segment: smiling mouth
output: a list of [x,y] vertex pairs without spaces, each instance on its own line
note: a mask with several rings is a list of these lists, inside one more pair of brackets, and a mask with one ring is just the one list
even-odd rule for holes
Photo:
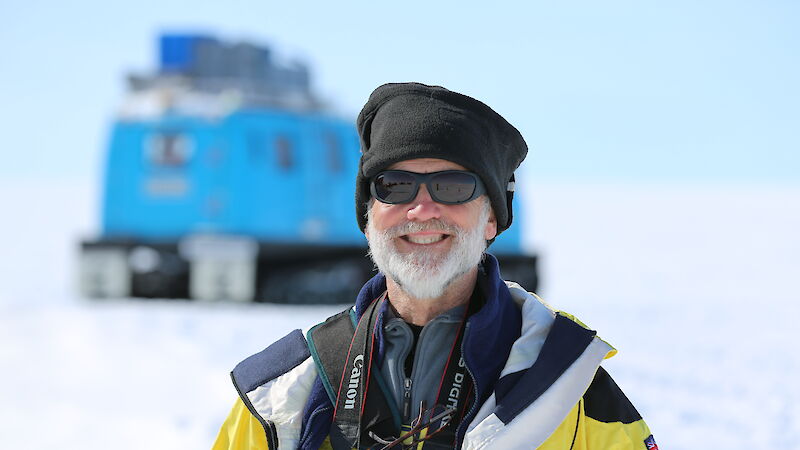
[[436,243],[445,239],[450,236],[446,234],[427,234],[423,235],[418,235],[414,236],[410,235],[405,235],[401,236],[402,239],[408,242],[415,244],[427,245]]

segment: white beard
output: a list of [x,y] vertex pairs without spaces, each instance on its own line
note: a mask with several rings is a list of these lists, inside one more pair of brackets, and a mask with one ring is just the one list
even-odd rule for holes
[[[423,223],[409,222],[393,227],[382,232],[375,229],[371,211],[369,207],[367,227],[370,255],[379,270],[397,283],[402,290],[412,297],[418,299],[433,299],[441,297],[451,283],[479,264],[487,245],[484,235],[484,229],[490,215],[491,208],[487,200],[476,226],[468,231],[437,219],[432,219]],[[452,241],[450,250],[443,254],[423,249],[407,253],[398,252],[393,241],[397,236],[428,230],[443,231],[449,232]]]

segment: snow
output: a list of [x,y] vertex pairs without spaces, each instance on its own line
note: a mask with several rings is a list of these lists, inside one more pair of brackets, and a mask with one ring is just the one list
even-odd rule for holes
[[[794,337],[800,302],[796,285],[800,271],[800,186],[663,185],[629,184],[552,184],[523,186],[531,203],[526,224],[534,236],[529,244],[542,254],[543,296],[553,305],[577,315],[621,351],[605,365],[648,422],[661,448],[691,449],[715,446],[731,449],[792,448],[800,429],[800,389],[796,380],[800,369]],[[339,310],[340,306],[241,305],[174,301],[87,301],[74,294],[76,243],[96,230],[97,204],[94,182],[53,180],[0,180],[0,197],[5,211],[0,233],[0,337],[0,448],[136,449],[141,448],[208,449],[236,395],[227,376],[234,364],[295,328],[302,328]]]

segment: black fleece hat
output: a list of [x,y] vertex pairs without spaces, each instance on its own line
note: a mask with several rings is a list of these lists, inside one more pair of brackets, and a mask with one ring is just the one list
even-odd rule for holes
[[357,126],[361,143],[361,155],[356,190],[356,210],[358,223],[363,232],[366,227],[366,203],[370,198],[369,181],[377,173],[400,161],[419,158],[436,158],[454,162],[479,175],[485,186],[497,220],[498,234],[508,228],[512,222],[513,174],[527,154],[527,146],[519,131],[489,107],[476,99],[436,86],[430,86],[418,83],[390,83],[378,87],[371,95],[357,118]]

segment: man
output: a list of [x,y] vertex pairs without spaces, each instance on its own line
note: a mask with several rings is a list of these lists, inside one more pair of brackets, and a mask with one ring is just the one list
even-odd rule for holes
[[267,448],[426,448],[657,449],[646,424],[599,363],[617,352],[571,316],[553,310],[515,283],[501,281],[496,259],[483,251],[512,221],[513,174],[527,153],[527,146],[518,131],[488,106],[472,98],[438,87],[406,83],[381,85],[371,96],[357,119],[362,151],[356,190],[357,220],[367,237],[371,255],[380,272],[363,287],[353,307],[304,332],[296,331],[239,364],[231,374],[240,397],[222,428],[214,449]]

